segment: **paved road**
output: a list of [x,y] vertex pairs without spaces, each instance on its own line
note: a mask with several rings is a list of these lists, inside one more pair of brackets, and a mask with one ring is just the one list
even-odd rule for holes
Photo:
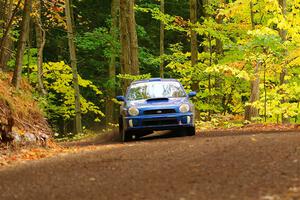
[[281,199],[300,200],[300,133],[268,133],[270,134],[242,135],[219,135],[167,138],[156,138],[123,144],[112,144],[106,145],[95,151],[88,152],[71,155],[65,155],[39,161],[35,161],[8,168],[0,171],[0,199],[43,200],[50,199],[57,200],[64,199],[68,200],[85,199],[160,199],[183,200],[187,199],[220,200],[232,199],[243,200],[251,199],[256,200],[276,200]]

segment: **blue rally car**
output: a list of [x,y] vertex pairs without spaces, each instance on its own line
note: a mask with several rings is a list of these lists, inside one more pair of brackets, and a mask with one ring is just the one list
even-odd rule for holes
[[189,98],[195,96],[197,92],[191,92],[187,95],[180,82],[175,79],[168,79],[152,78],[152,79],[136,81],[132,82],[127,91],[126,96],[117,96],[117,100],[125,102],[120,107],[119,127],[119,131],[122,141],[128,141],[132,139],[144,136],[158,130],[169,130],[176,129],[185,135],[195,135],[194,110],[194,106],[189,100]]

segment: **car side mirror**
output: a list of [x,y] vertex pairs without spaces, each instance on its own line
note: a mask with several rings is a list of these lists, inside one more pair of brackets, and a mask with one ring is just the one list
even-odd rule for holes
[[125,97],[123,96],[118,96],[115,98],[119,101],[125,101]]
[[190,92],[188,95],[191,99],[191,97],[195,97],[197,93],[194,91]]

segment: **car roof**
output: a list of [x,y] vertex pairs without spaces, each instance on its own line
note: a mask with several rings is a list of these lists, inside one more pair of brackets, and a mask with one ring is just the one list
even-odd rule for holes
[[151,79],[146,79],[135,81],[132,82],[131,85],[139,83],[155,82],[180,82],[176,79],[166,78],[149,78]]

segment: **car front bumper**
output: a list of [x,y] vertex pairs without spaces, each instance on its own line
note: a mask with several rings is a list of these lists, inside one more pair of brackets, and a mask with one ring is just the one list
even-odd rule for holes
[[124,118],[124,122],[126,130],[167,130],[174,129],[182,127],[189,127],[194,126],[194,116],[192,112],[187,112],[189,113],[182,113],[162,114],[148,115],[132,116],[128,116]]

